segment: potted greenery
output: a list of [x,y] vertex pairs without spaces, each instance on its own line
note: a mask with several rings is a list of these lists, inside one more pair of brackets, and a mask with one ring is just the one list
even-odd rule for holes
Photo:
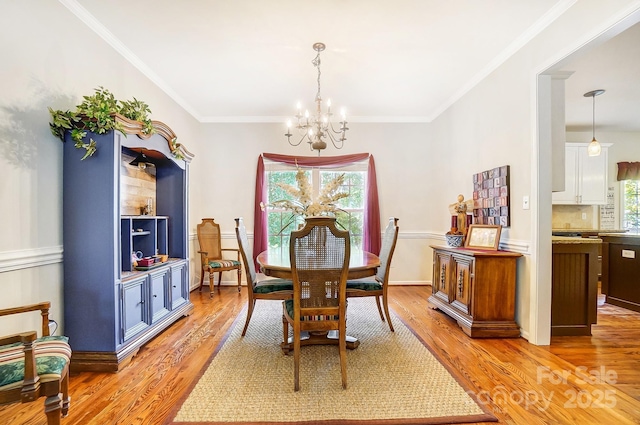
[[[126,134],[125,124],[130,125],[122,117],[139,123],[139,133],[143,136],[149,136],[155,132],[154,124],[149,117],[151,111],[146,103],[135,98],[129,101],[118,101],[109,90],[99,87],[92,96],[83,96],[83,102],[77,106],[75,111],[66,111],[49,109],[51,116],[50,129],[54,135],[64,141],[65,132],[69,131],[76,148],[86,150],[83,160],[97,152],[96,142],[90,138],[88,144],[85,140],[88,131],[99,134],[104,134],[110,131],[116,130]],[[180,157],[179,145],[174,136],[169,142],[174,156]]]

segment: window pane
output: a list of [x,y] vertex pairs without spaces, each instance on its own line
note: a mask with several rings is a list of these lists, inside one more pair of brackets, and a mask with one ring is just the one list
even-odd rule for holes
[[275,183],[280,182],[296,187],[297,187],[295,176],[297,172],[293,171],[272,171],[267,173],[267,180],[268,198],[267,203],[271,203],[280,200],[291,200],[294,198]]
[[[340,199],[335,205],[343,211],[336,213],[338,228],[350,230],[351,242],[354,247],[362,248],[364,220],[366,171],[345,171],[323,169],[315,172],[319,180],[314,183],[311,170],[304,170],[310,183],[314,186],[314,197],[322,190],[322,188],[341,174],[345,175],[344,181],[338,192],[344,192],[350,195],[346,198]],[[292,230],[297,228],[299,224],[305,221],[300,217],[293,217],[291,213],[281,210],[270,208],[267,218],[269,248],[288,249],[289,235]],[[276,184],[281,182],[297,188],[296,175],[296,170],[267,171],[267,183],[268,203],[280,200],[293,200],[294,198]],[[318,181],[322,187],[317,187]]]
[[640,233],[640,181],[631,180],[627,180],[623,182],[624,203],[622,227],[632,233]]

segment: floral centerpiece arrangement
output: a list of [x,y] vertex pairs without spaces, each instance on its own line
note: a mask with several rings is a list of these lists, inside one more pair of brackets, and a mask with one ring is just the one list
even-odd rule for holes
[[303,169],[297,167],[296,179],[297,187],[280,182],[276,184],[292,197],[292,200],[286,199],[278,200],[269,204],[259,203],[263,211],[269,207],[282,209],[292,214],[290,221],[282,228],[284,229],[296,220],[296,217],[335,216],[337,211],[342,211],[336,204],[338,200],[348,197],[348,193],[338,191],[344,182],[345,177],[344,173],[337,176],[324,186],[316,199],[314,199],[312,186],[309,181],[306,174]]

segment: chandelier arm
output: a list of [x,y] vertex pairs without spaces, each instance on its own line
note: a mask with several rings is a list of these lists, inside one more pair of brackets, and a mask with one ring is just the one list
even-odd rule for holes
[[287,136],[288,141],[291,146],[299,146],[301,143],[305,138],[306,134],[303,134],[299,141],[296,143],[292,143],[290,139],[291,139],[292,134],[288,133],[284,135]]
[[[342,149],[344,145],[344,141],[347,139],[344,136],[337,140],[335,138],[331,133],[327,133],[328,137],[332,144],[336,149]],[[339,142],[339,146],[338,144]]]
[[339,130],[335,130],[333,123],[330,123],[330,127],[331,131],[336,134],[340,134],[345,133],[346,130],[348,130],[348,127],[346,127],[347,122],[345,121],[341,122],[340,123],[341,126]]

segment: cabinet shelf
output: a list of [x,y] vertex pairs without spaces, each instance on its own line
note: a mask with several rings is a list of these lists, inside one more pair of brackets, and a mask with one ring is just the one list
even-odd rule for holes
[[122,272],[133,271],[132,254],[140,251],[146,257],[158,254],[164,254],[168,253],[169,246],[168,242],[168,216],[121,216],[121,260]]

